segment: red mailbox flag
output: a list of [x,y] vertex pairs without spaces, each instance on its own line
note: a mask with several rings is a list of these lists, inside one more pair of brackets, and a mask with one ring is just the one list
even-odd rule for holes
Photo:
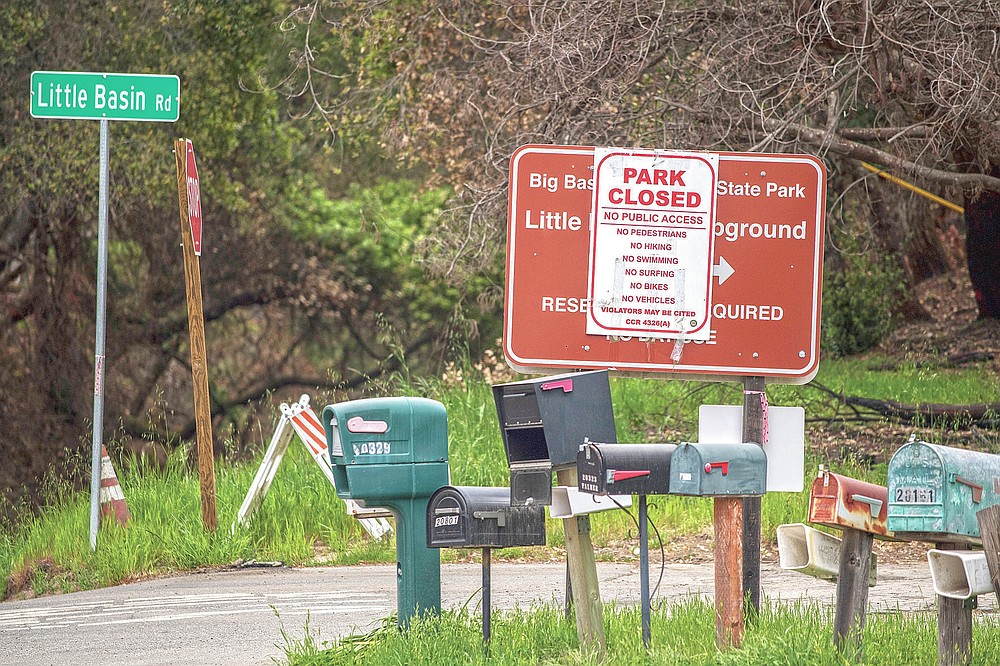
[[186,178],[188,213],[190,223],[195,254],[200,257],[201,251],[202,227],[202,213],[200,197],[200,185],[193,144],[190,140],[186,140]]

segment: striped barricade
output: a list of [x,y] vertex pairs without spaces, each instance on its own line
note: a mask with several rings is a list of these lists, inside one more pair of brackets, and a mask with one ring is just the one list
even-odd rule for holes
[[[309,405],[309,396],[304,393],[296,403],[279,405],[282,415],[259,469],[239,511],[234,527],[244,524],[261,503],[268,490],[293,433],[297,435],[331,484],[335,486],[330,455],[321,421]],[[360,506],[353,500],[344,500],[348,514],[356,517],[367,532],[378,541],[393,530],[386,518],[392,515],[382,508]]]

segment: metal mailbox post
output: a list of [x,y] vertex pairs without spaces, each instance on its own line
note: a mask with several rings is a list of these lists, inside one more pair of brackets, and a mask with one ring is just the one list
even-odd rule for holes
[[491,550],[495,548],[542,545],[546,544],[544,505],[510,506],[511,488],[495,487],[447,486],[437,490],[429,499],[426,517],[427,547],[432,548],[482,548],[482,614],[482,631],[484,645],[488,645],[490,638],[491,599]]
[[392,397],[352,401],[326,406],[322,417],[332,461],[338,497],[388,509],[396,520],[397,562],[397,605],[399,627],[405,627],[418,612],[441,612],[440,552],[427,547],[424,531],[427,503],[432,493],[449,482],[447,416],[443,404],[429,399],[412,397]]
[[714,444],[684,443],[677,448],[672,458],[669,490],[671,494],[705,496],[762,496],[766,489],[766,456],[761,446],[745,444]]
[[596,494],[639,494],[640,586],[642,625],[642,639],[645,647],[649,647],[651,639],[650,620],[651,616],[649,582],[647,494],[667,494],[671,480],[671,461],[678,448],[675,444],[640,444],[588,443],[580,447],[577,459],[577,470],[580,491]]
[[579,448],[586,441],[616,442],[616,434],[607,371],[592,371],[552,376],[537,379],[494,385],[493,390],[504,446],[510,469],[511,502],[515,505],[534,504],[551,505],[552,470],[575,467]]

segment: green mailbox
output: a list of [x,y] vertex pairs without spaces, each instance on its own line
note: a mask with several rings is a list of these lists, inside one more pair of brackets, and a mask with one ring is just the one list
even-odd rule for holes
[[338,497],[388,509],[396,520],[397,566],[397,602],[399,627],[406,627],[417,612],[441,612],[440,574],[440,550],[426,547],[426,511],[430,496],[441,487],[449,484],[447,417],[444,406],[437,401],[415,397],[391,397],[350,401],[327,406],[322,416],[333,467],[333,473]]
[[911,438],[909,442],[897,450],[890,460],[888,468],[888,528],[896,537],[938,543],[979,544],[981,540],[976,514],[980,510],[1000,502],[1000,455],[931,444]]
[[669,490],[670,494],[706,496],[759,496],[766,492],[766,455],[761,447],[752,443],[730,444],[714,444],[686,443],[677,447],[672,456],[671,462]]

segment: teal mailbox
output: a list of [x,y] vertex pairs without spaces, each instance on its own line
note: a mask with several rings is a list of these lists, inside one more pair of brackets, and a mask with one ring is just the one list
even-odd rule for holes
[[730,444],[712,444],[686,443],[677,447],[672,456],[669,489],[670,494],[706,496],[758,496],[765,494],[767,460],[762,447],[752,443]]
[[440,612],[441,603],[439,550],[428,548],[426,542],[426,514],[429,498],[437,489],[449,484],[447,415],[443,404],[429,399],[412,397],[391,397],[352,401],[326,406],[322,416],[333,466],[333,473],[338,497],[388,509],[396,520],[398,622],[400,627],[408,626],[413,615],[424,612]]
[[976,514],[979,510],[1000,502],[1000,455],[932,444],[912,439],[897,450],[890,460],[888,468],[888,528],[896,537],[938,543],[979,544],[981,540]]

